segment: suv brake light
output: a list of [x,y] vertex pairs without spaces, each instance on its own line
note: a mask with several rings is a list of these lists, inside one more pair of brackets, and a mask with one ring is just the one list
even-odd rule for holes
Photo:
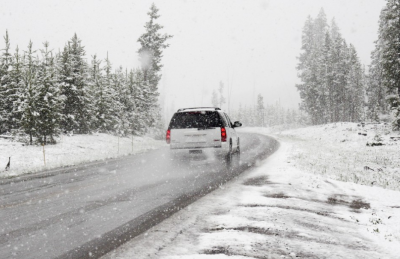
[[221,127],[221,142],[226,142],[227,138],[226,129],[223,127]]
[[170,129],[168,129],[166,133],[166,143],[169,144],[170,144]]

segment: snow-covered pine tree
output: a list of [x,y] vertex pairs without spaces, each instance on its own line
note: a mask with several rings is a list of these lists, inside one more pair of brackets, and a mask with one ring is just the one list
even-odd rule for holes
[[274,105],[268,104],[264,106],[262,99],[262,95],[259,94],[257,97],[258,102],[255,108],[245,106],[244,109],[240,103],[239,105],[239,109],[231,112],[236,116],[237,120],[241,121],[244,125],[249,126],[258,126],[270,127],[278,125],[291,124],[309,124],[307,118],[299,113],[294,109],[285,109],[281,106],[279,102],[275,103]]
[[302,102],[300,107],[310,115],[312,124],[317,124],[341,121],[357,121],[362,118],[363,112],[364,88],[364,77],[363,70],[359,61],[355,50],[353,46],[348,48],[346,43],[342,37],[334,20],[333,20],[329,29],[324,11],[322,9],[315,20],[310,17],[307,18],[303,31],[302,42],[302,51],[299,57],[299,63],[297,67],[301,81],[301,84],[296,85],[299,91]]
[[118,92],[115,86],[115,75],[112,71],[112,66],[111,62],[108,57],[108,52],[106,57],[105,64],[106,64],[104,69],[105,73],[104,82],[105,80],[105,98],[108,102],[107,106],[107,110],[105,110],[105,114],[106,114],[105,118],[107,118],[107,128],[109,132],[116,132],[116,126],[119,122],[118,123],[119,110],[120,106]]
[[10,89],[12,89],[12,94],[9,95],[9,100],[12,104],[12,115],[11,113],[12,120],[10,121],[11,129],[16,130],[20,128],[22,112],[18,108],[18,103],[24,87],[23,80],[23,61],[21,55],[20,56],[18,45],[13,56],[11,68],[10,73]]
[[299,124],[298,122],[299,118],[298,120],[298,114],[296,110],[297,109],[288,109],[288,113],[287,118],[290,120],[285,123],[290,124]]
[[91,128],[94,130],[99,131],[99,126],[103,123],[101,122],[102,118],[100,111],[101,109],[98,107],[102,107],[103,98],[103,89],[101,69],[100,67],[101,61],[97,60],[97,56],[96,54],[92,56],[92,58],[88,71],[89,71],[88,86],[91,90],[90,90],[93,94],[93,111],[92,124]]
[[[324,53],[325,45],[327,42],[327,35],[328,27],[326,15],[323,9],[321,9],[314,22],[314,55],[314,60],[312,70],[316,71],[315,76],[313,82],[316,86],[316,90],[315,94],[313,98],[316,98],[316,102],[314,107],[315,121],[319,124],[326,123],[327,121],[328,90],[327,81],[326,74],[327,76],[327,61],[324,57]],[[329,45],[328,49],[331,47]]]
[[74,35],[65,47],[63,52],[60,57],[61,64],[59,67],[59,82],[61,85],[61,94],[65,96],[65,100],[62,112],[63,115],[61,124],[63,129],[67,131],[75,131],[79,133],[89,133],[92,119],[92,100],[89,91],[88,82],[87,65],[84,59],[85,53],[84,48],[81,44],[81,41],[75,33]]
[[371,63],[369,66],[369,72],[367,80],[367,94],[368,100],[367,104],[368,108],[368,119],[374,121],[378,122],[380,120],[379,115],[383,115],[388,113],[388,105],[386,99],[387,92],[385,87],[383,83],[382,72],[383,74],[383,69],[381,61],[382,49],[382,39],[378,39],[375,43],[375,50],[371,54]]
[[127,120],[129,127],[126,132],[126,134],[138,135],[136,134],[138,133],[135,129],[135,125],[133,124],[139,124],[138,120],[140,119],[136,118],[135,118],[137,114],[136,113],[136,103],[137,103],[135,98],[137,90],[135,87],[135,78],[133,70],[131,70],[128,74],[127,70],[125,73],[125,77],[126,97],[126,101],[125,108],[126,112]]
[[33,143],[33,138],[37,133],[37,119],[39,115],[36,107],[37,99],[39,94],[37,90],[37,73],[38,63],[37,59],[34,55],[33,46],[32,42],[30,41],[28,48],[24,55],[24,62],[22,76],[23,84],[23,88],[20,97],[18,101],[18,110],[22,113],[21,120],[21,127],[24,132],[29,136],[29,144],[32,145]]
[[332,74],[332,97],[331,95],[332,103],[332,109],[331,113],[332,115],[331,122],[337,122],[342,120],[342,116],[344,112],[345,88],[346,84],[348,70],[347,69],[347,47],[344,40],[341,35],[338,27],[334,19],[333,19],[331,23],[332,46],[331,50]]
[[258,94],[257,98],[256,115],[256,126],[262,127],[260,126],[265,126],[264,121],[264,116],[265,112],[263,96],[260,94]]
[[383,9],[380,16],[379,31],[379,39],[382,39],[381,52],[382,78],[382,84],[386,87],[388,95],[387,97],[393,116],[392,126],[394,130],[400,130],[400,35],[400,0],[387,0],[386,6]]
[[257,126],[257,116],[256,107],[255,105],[251,105],[249,108],[248,112],[249,114],[249,121],[250,119],[249,125],[253,126],[253,127]]
[[293,119],[291,110],[290,109],[286,109],[285,112],[285,124],[289,124],[293,123]]
[[283,108],[281,107],[280,103],[277,102],[276,105],[276,124],[278,125],[282,125],[286,122],[284,120],[285,116],[284,113],[285,113]]
[[153,3],[148,13],[150,20],[145,25],[145,33],[140,36],[138,40],[141,46],[138,51],[141,64],[141,68],[143,73],[143,84],[144,89],[143,94],[147,95],[151,98],[147,101],[151,105],[148,107],[149,115],[148,121],[150,126],[154,124],[159,116],[156,111],[159,111],[157,103],[159,93],[158,92],[158,84],[161,78],[161,74],[160,73],[163,66],[161,61],[163,50],[169,46],[166,42],[173,35],[161,34],[160,30],[164,27],[155,21],[160,17],[158,8]]
[[273,126],[278,125],[279,123],[279,110],[277,105],[269,105],[269,117],[270,125]]
[[325,12],[323,8],[321,8],[315,20],[314,21],[314,27],[313,25],[315,47],[319,50],[321,51],[324,45],[326,36],[326,32],[328,31],[328,27],[327,18]]
[[348,88],[347,92],[348,98],[348,104],[347,108],[349,112],[348,114],[349,116],[346,121],[356,122],[360,121],[363,115],[365,93],[364,92],[365,87],[364,84],[364,75],[363,70],[359,61],[356,50],[352,44],[350,44],[349,49],[349,61],[348,59],[349,67],[348,79],[347,84]]
[[116,98],[114,95],[116,94],[111,84],[112,82],[111,63],[108,58],[108,53],[105,62],[105,67],[101,67],[101,61],[97,60],[96,54],[95,56],[94,54],[89,71],[89,83],[91,90],[93,94],[93,122],[92,126],[94,130],[102,132],[110,132],[114,131],[114,127],[116,123],[115,110],[114,111],[115,106],[114,102]]
[[112,88],[115,93],[114,98],[114,107],[116,122],[114,126],[114,130],[118,136],[123,136],[127,135],[130,131],[130,120],[128,112],[129,98],[129,90],[127,86],[125,75],[121,66],[115,71],[115,73],[112,78]]
[[221,81],[220,81],[218,90],[219,94],[219,101],[218,99],[219,107],[223,108],[222,107],[222,105],[226,103],[226,100],[224,92],[224,83]]
[[10,42],[8,34],[8,31],[6,31],[6,35],[4,37],[5,43],[5,47],[1,55],[0,64],[0,134],[7,131],[10,132],[12,128],[12,122],[13,116],[12,118],[13,108],[13,98],[17,90],[11,86],[10,75],[10,71],[12,68],[12,56],[10,52]]
[[273,108],[272,106],[267,104],[265,108],[265,123],[266,127],[271,127],[273,123],[272,116],[273,118]]
[[219,107],[218,104],[219,104],[218,95],[216,91],[217,90],[213,90],[212,95],[211,102],[214,107]]
[[140,87],[142,96],[144,101],[140,102],[142,103],[143,115],[145,116],[147,124],[147,127],[153,128],[156,124],[158,119],[160,118],[160,114],[157,113],[160,111],[159,106],[157,102],[159,94],[158,92],[151,91],[151,87],[148,83],[148,81],[140,81],[138,82],[142,85]]
[[333,84],[333,72],[332,49],[332,40],[329,31],[325,31],[325,38],[323,46],[321,52],[321,60],[320,75],[322,83],[320,87],[321,105],[322,114],[321,123],[328,123],[332,121],[333,117],[333,112],[335,104],[333,98],[334,93]]
[[61,126],[62,130],[67,131],[73,131],[77,124],[74,117],[73,112],[73,104],[77,102],[75,96],[76,95],[75,90],[71,85],[72,74],[71,67],[69,44],[66,44],[62,53],[58,57],[58,82],[60,85],[60,94],[64,97],[64,101],[62,107],[62,111]]
[[343,42],[341,52],[342,54],[340,64],[342,68],[341,71],[342,71],[341,75],[338,79],[341,84],[342,84],[340,89],[341,91],[339,96],[340,100],[340,108],[339,121],[348,121],[349,115],[349,110],[348,106],[351,99],[349,93],[348,95],[349,88],[348,84],[348,80],[350,68],[349,58],[350,54],[349,48],[346,41],[344,39]]
[[[299,71],[298,75],[301,79],[301,83],[296,85],[297,88],[300,94],[300,98],[302,99],[302,107],[306,112],[310,114],[313,124],[317,124],[317,116],[316,111],[317,101],[316,97],[317,91],[316,77],[317,77],[315,69],[316,57],[315,50],[314,27],[314,21],[309,15],[303,28],[302,39],[302,45],[301,49],[302,51],[299,57],[299,63],[297,67]],[[271,122],[274,121],[271,116]]]
[[141,46],[138,52],[143,72],[144,81],[148,81],[151,91],[157,92],[157,86],[159,81],[161,77],[160,73],[162,66],[161,61],[163,50],[170,45],[165,42],[170,38],[172,38],[172,35],[165,34],[161,34],[160,31],[163,27],[155,21],[161,16],[158,13],[159,10],[153,3],[148,14],[150,19],[144,26],[146,30],[145,33],[140,36],[138,40]]
[[51,144],[55,144],[54,136],[58,135],[60,130],[59,126],[61,115],[62,98],[60,98],[60,90],[59,85],[57,82],[54,58],[49,48],[49,42],[44,42],[44,49],[41,50],[42,58],[37,68],[36,90],[38,94],[35,99],[35,106],[39,116],[36,119],[36,134],[39,142],[44,145],[51,143]]
[[148,88],[144,81],[143,71],[140,69],[136,69],[129,72],[128,83],[131,93],[133,105],[132,108],[133,109],[131,119],[131,131],[133,135],[140,135],[146,132],[149,124],[150,124],[148,116],[152,115],[151,114],[150,108],[153,104],[153,100],[148,100],[149,94]]
[[329,54],[330,58],[331,66],[330,80],[331,78],[330,99],[330,122],[334,122],[338,121],[339,107],[340,103],[339,96],[340,90],[340,86],[338,82],[340,77],[340,69],[338,65],[340,61],[340,49],[339,47],[342,40],[340,32],[338,27],[334,19],[332,19],[330,28],[331,42],[331,46]]

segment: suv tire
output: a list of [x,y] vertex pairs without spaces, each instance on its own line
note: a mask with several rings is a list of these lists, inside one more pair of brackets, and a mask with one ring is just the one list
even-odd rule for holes
[[232,166],[233,158],[232,143],[232,141],[230,141],[229,148],[229,150],[227,154],[226,155],[225,160],[227,168],[230,170]]

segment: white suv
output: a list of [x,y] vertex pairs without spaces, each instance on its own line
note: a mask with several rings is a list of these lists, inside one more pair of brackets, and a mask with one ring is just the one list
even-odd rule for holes
[[166,134],[166,141],[170,146],[171,151],[175,156],[177,153],[186,154],[213,154],[220,157],[223,156],[229,163],[232,159],[232,154],[235,152],[240,153],[240,141],[235,130],[236,127],[243,125],[239,122],[232,123],[228,115],[219,108],[211,107],[199,107],[197,108],[188,108],[180,109],[173,115]]

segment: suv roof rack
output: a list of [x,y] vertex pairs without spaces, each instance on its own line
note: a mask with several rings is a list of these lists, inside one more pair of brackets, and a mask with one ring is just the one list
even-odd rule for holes
[[185,110],[194,109],[207,109],[222,110],[218,107],[193,107],[191,108],[184,108],[178,109],[177,113],[178,112],[180,112]]

